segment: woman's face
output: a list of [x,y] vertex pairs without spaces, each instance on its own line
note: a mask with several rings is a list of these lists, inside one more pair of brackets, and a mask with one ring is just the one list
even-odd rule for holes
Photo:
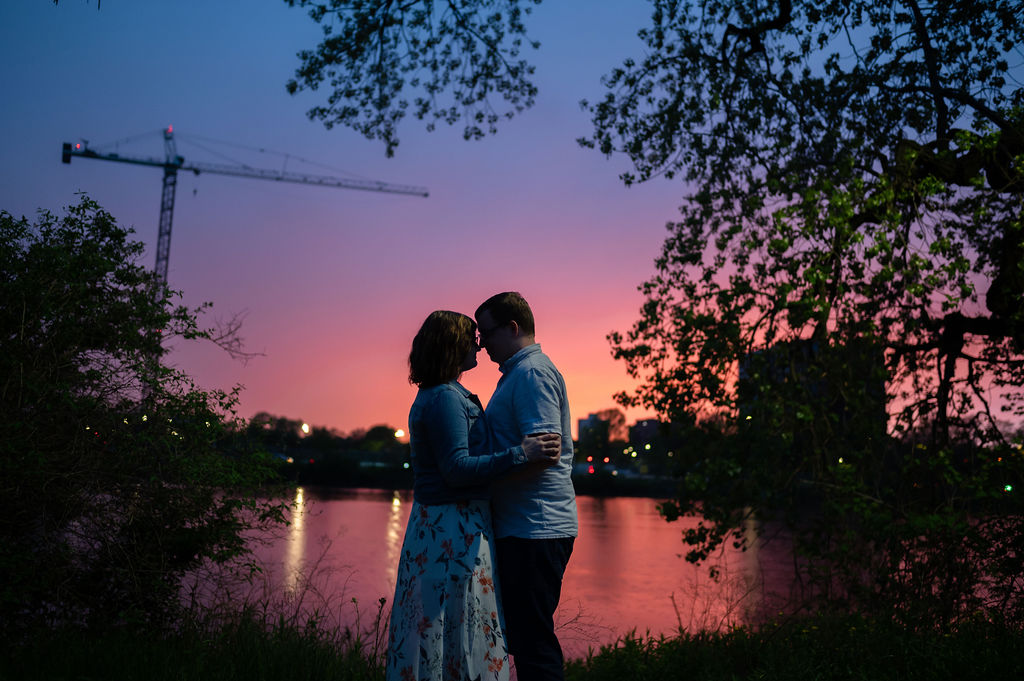
[[477,357],[480,347],[478,342],[476,329],[471,330],[473,338],[470,345],[470,348],[461,366],[461,373],[472,369],[478,365]]

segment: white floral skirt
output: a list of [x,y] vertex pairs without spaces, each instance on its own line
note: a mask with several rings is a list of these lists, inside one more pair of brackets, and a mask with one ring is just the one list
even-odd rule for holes
[[488,501],[474,501],[439,505],[423,505],[414,501],[403,544],[390,622],[386,674],[387,681],[473,681],[486,679],[504,681],[509,678],[509,663],[494,575],[493,531]]

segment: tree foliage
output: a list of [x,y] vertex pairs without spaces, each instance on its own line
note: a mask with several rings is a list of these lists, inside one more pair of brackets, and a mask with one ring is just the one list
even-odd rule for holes
[[277,504],[257,501],[249,493],[268,476],[267,462],[235,441],[234,393],[200,391],[187,376],[162,364],[163,344],[170,337],[193,339],[210,335],[197,324],[198,311],[172,305],[172,294],[136,261],[144,247],[94,202],[84,197],[60,218],[44,210],[33,223],[0,210],[0,449],[0,615],[5,634],[34,625],[161,624],[173,619],[180,597],[180,578],[205,561],[227,563],[245,556],[244,531],[281,518]]
[[[782,519],[793,533],[805,572],[828,601],[896,609],[945,622],[981,607],[1024,621],[1024,530],[1021,519],[1024,466],[1020,440],[1009,437],[1006,422],[1024,417],[1024,234],[1024,90],[1021,86],[1024,15],[1016,4],[998,0],[926,4],[915,0],[778,0],[654,0],[642,59],[627,58],[604,78],[605,96],[585,105],[593,117],[593,133],[578,141],[603,153],[627,155],[634,167],[621,177],[626,184],[662,177],[679,180],[687,192],[649,280],[640,286],[646,300],[631,330],[609,334],[614,353],[641,386],[620,401],[653,409],[675,428],[691,428],[679,498],[662,506],[667,517],[697,513],[703,522],[686,536],[692,560],[704,560],[727,539],[745,547],[745,523]],[[387,50],[393,74],[424,68],[442,78],[451,67]],[[316,73],[335,68],[336,83],[369,83],[367,72],[343,63],[305,62]],[[393,134],[392,118],[335,119],[381,137]],[[434,40],[462,56],[458,29],[442,25]],[[393,111],[389,97],[356,100],[380,112]],[[337,50],[360,50],[351,30],[338,38]],[[407,7],[376,1],[375,17]],[[354,89],[335,88],[335,102],[353,98]],[[457,6],[483,9],[491,3],[465,1]]]
[[626,184],[661,175],[685,180],[690,191],[643,291],[646,298],[639,321],[626,333],[610,334],[615,354],[643,384],[623,402],[651,407],[676,422],[698,424],[712,414],[726,416],[718,447],[689,452],[681,497],[664,508],[670,514],[702,512],[702,526],[688,534],[692,559],[703,559],[730,534],[741,545],[745,519],[785,518],[807,555],[828,558],[818,587],[829,590],[842,583],[843,598],[928,603],[949,618],[979,605],[980,584],[994,578],[1021,618],[1022,587],[1002,563],[980,557],[998,555],[1020,568],[1021,523],[1012,516],[995,523],[991,514],[1020,509],[1021,450],[1008,440],[999,419],[1024,415],[1024,233],[1021,222],[1024,176],[1024,111],[1019,76],[1024,22],[1010,3],[828,2],[675,2],[655,1],[651,27],[641,32],[648,55],[610,72],[605,98],[590,106],[596,131],[583,144],[632,158],[635,170],[622,176]]
[[[497,123],[532,105],[538,90],[529,79],[534,68],[520,56],[525,32],[523,18],[539,0],[415,0],[411,2],[285,0],[289,6],[308,8],[310,17],[323,27],[324,39],[315,49],[299,52],[300,66],[286,87],[290,93],[319,89],[325,82],[331,87],[326,103],[312,107],[307,115],[330,128],[337,124],[349,126],[371,139],[383,140],[389,157],[398,145],[397,124],[410,113],[433,129],[438,121],[452,125],[462,120],[465,139],[478,139],[496,131]],[[491,95],[501,97],[505,107],[496,109]]]
[[[881,345],[900,404],[897,424],[909,429],[933,413],[938,439],[957,426],[970,426],[985,442],[1000,438],[978,380],[963,382],[965,369],[1000,386],[1019,383],[1024,336],[1019,303],[1023,290],[1020,206],[1023,187],[1019,158],[1024,149],[1020,88],[1010,87],[1009,60],[1021,43],[1020,13],[1001,3],[963,3],[925,8],[917,3],[783,3],[767,8],[755,3],[655,3],[653,27],[641,33],[651,53],[640,64],[629,60],[608,77],[606,99],[592,106],[596,133],[583,143],[631,156],[637,172],[624,174],[625,182],[680,174],[693,188],[656,264],[660,273],[643,287],[649,301],[628,339],[614,335],[615,348],[634,370],[653,372],[638,400],[666,414],[697,416],[702,409],[736,408],[737,363],[757,350],[808,337],[838,348],[855,338]],[[982,410],[980,423],[956,423],[955,414],[975,413]],[[1006,396],[1020,414],[1020,394]],[[985,309],[977,296],[989,283]]]

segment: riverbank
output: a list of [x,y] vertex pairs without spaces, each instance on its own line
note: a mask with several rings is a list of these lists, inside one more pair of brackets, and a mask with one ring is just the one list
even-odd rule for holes
[[[1024,658],[1024,634],[985,622],[967,624],[954,633],[910,631],[890,623],[874,623],[853,617],[793,620],[755,630],[737,629],[723,633],[705,633],[658,639],[628,636],[581,659],[567,662],[566,681],[663,681],[683,678],[689,681],[722,681],[739,679],[788,681],[869,679],[873,681],[927,681],[983,679],[990,681],[1020,679],[1019,661]],[[338,681],[383,681],[381,658],[384,648],[379,632],[325,631],[314,624],[297,628],[264,620],[252,613],[215,626],[185,626],[173,635],[149,636],[134,628],[104,634],[43,632],[21,645],[4,644],[8,650],[0,662],[0,679],[15,681],[295,681],[323,679]]]
[[[319,468],[308,465],[281,467],[282,477],[299,485],[329,490],[375,489],[408,491],[412,490],[413,480],[411,471],[402,469],[372,468],[336,471],[328,467]],[[644,497],[663,500],[673,498],[678,490],[678,479],[665,476],[643,476],[624,473],[620,475],[582,473],[571,476],[576,495],[603,497]]]

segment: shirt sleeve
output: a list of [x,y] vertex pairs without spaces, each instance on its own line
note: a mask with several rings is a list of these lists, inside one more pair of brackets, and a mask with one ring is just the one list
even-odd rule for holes
[[467,401],[453,390],[442,390],[436,397],[431,406],[431,430],[432,448],[437,454],[438,467],[446,483],[455,486],[463,486],[487,482],[507,471],[515,465],[525,463],[526,457],[520,445],[493,454],[471,455],[469,448],[469,432],[471,421],[467,406]]
[[522,373],[518,378],[513,397],[513,404],[515,415],[520,431],[525,435],[541,433],[558,433],[563,435],[561,414],[562,410],[561,399],[562,392],[559,381],[549,373],[537,368],[530,368]]

